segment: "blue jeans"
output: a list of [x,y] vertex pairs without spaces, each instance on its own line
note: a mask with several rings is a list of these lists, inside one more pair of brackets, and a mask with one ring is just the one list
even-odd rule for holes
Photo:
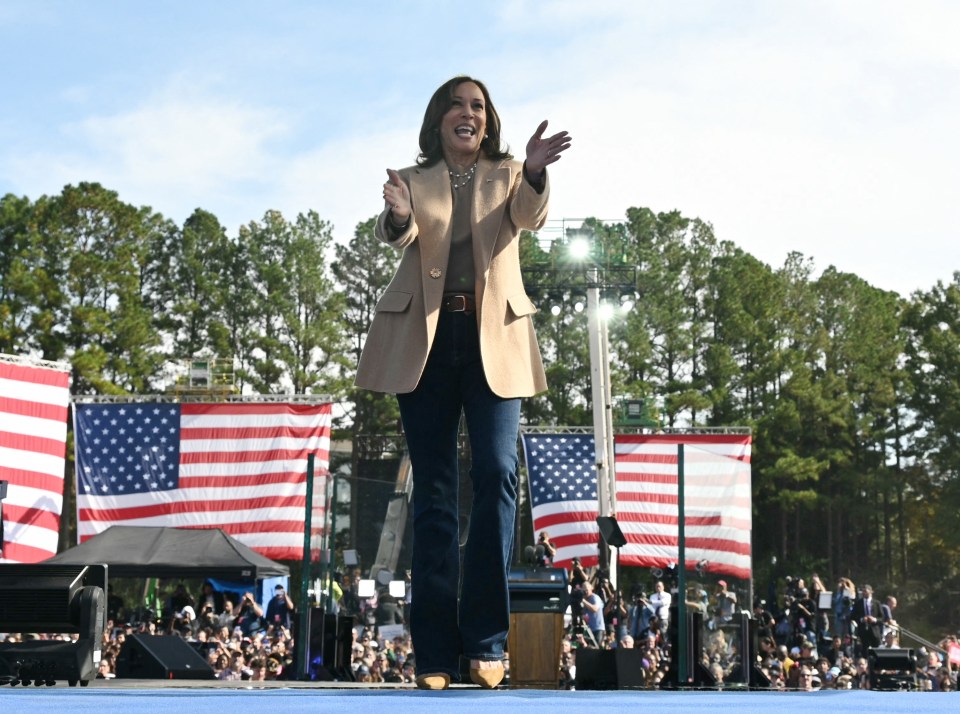
[[[411,631],[418,674],[448,673],[456,681],[460,670],[460,657],[483,660],[502,660],[509,623],[509,597],[507,579],[513,546],[518,480],[517,440],[519,428],[520,400],[499,398],[488,388],[481,362],[475,314],[441,312],[435,340],[420,382],[414,392],[397,395],[413,471],[414,532],[413,537]],[[461,574],[458,507],[458,435],[461,412],[465,414],[472,455],[471,476],[473,503]]]

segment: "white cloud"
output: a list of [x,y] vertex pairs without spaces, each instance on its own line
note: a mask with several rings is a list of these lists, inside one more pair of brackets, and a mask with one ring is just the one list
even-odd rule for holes
[[289,130],[279,112],[201,90],[185,78],[175,78],[164,88],[127,111],[87,117],[61,127],[63,150],[31,151],[8,158],[12,174],[17,175],[28,189],[43,185],[39,192],[57,192],[63,184],[92,180],[119,191],[126,202],[151,205],[181,221],[197,206],[213,206],[247,191],[249,187],[269,183],[275,162],[268,144],[284,135]]
[[[299,54],[297,62],[261,50],[256,65],[278,91],[266,93],[247,74],[204,68],[204,60],[188,54],[178,66],[192,69],[169,79],[146,72],[142,83],[163,88],[131,105],[117,95],[113,109],[80,119],[69,113],[110,92],[89,71],[90,86],[57,89],[65,113],[56,134],[24,143],[9,140],[0,157],[2,179],[29,196],[58,192],[66,182],[99,181],[132,203],[151,205],[179,223],[198,205],[215,213],[230,231],[274,208],[290,216],[312,209],[334,224],[337,240],[348,240],[356,224],[379,212],[384,167],[409,165],[414,160],[419,121],[436,76],[438,82],[463,69],[486,80],[503,119],[505,137],[520,158],[528,136],[543,117],[574,135],[574,146],[553,169],[552,218],[621,218],[629,206],[648,206],[657,211],[678,210],[714,223],[718,236],[777,266],[791,250],[810,255],[821,269],[832,263],[883,287],[906,292],[946,278],[960,266],[960,220],[953,209],[960,186],[960,141],[953,125],[960,112],[960,46],[952,36],[960,21],[960,7],[945,0],[918,0],[908,8],[892,0],[808,1],[776,4],[724,0],[624,2],[529,1],[494,4],[493,19],[463,27],[456,43],[444,44],[448,27],[433,27],[433,15],[387,11],[381,21],[395,24],[398,38],[409,28],[431,27],[440,39],[424,55],[398,52],[359,37],[349,50],[334,42],[346,64],[354,57],[384,69],[359,82],[339,83],[325,72],[325,60]],[[224,57],[224,44],[203,45],[202,58]],[[493,33],[504,38],[495,51],[475,49]],[[311,47],[311,35],[293,37],[282,46]],[[0,123],[5,138],[15,139],[16,119]],[[270,48],[278,30],[266,28],[261,43]],[[258,29],[247,28],[247,41],[255,47]],[[224,81],[200,76],[205,72],[224,72]]]

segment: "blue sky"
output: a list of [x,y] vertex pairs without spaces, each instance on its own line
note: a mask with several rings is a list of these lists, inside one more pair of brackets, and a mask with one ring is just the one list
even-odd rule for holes
[[574,135],[574,146],[552,170],[551,219],[621,219],[630,206],[679,211],[712,223],[718,236],[778,267],[792,250],[812,258],[819,271],[831,265],[901,294],[949,281],[960,265],[960,4],[949,0],[879,0],[499,1],[481,3],[264,1],[0,0],[0,194],[55,195],[65,184],[96,180],[135,205],[148,205],[180,224],[197,206],[215,213],[233,236],[238,227],[276,208],[289,217],[311,209],[333,223],[336,239],[346,242],[357,224],[379,212],[384,169],[412,164],[422,112],[433,89],[450,76],[467,72],[486,81],[503,120],[505,138],[520,156],[531,132],[542,118]]

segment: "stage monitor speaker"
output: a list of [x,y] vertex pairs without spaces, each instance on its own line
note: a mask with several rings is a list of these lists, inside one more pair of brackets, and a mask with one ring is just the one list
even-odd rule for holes
[[646,688],[641,650],[620,648],[612,650],[602,650],[590,648],[581,648],[576,651],[576,678],[575,685],[577,690],[610,690],[641,689]]
[[177,636],[152,635],[133,634],[127,637],[116,663],[117,678],[156,679],[213,679],[215,675],[212,667],[189,643]]

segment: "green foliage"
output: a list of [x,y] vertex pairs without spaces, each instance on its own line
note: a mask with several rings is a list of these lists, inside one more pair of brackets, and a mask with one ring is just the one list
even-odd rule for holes
[[[399,252],[394,248],[376,239],[374,233],[376,218],[372,218],[357,225],[353,238],[348,244],[335,246],[335,260],[332,266],[333,274],[342,288],[345,299],[343,319],[346,327],[346,341],[350,356],[346,373],[351,377],[360,356],[365,338],[374,317],[377,303],[393,275],[399,260]],[[399,412],[395,397],[350,387],[349,400],[353,407],[350,432],[353,437],[363,434],[394,434],[400,432]]]
[[[812,260],[796,252],[774,268],[715,236],[711,225],[698,219],[636,207],[620,223],[584,222],[600,237],[605,265],[636,266],[639,301],[632,312],[608,324],[613,395],[662,400],[665,426],[750,426],[753,431],[754,562],[814,566],[828,579],[844,574],[895,591],[899,586],[944,604],[960,578],[960,354],[960,276],[904,299],[830,266],[818,275]],[[195,357],[232,358],[244,391],[326,393],[342,401],[343,435],[354,438],[400,431],[395,398],[352,388],[354,369],[379,298],[392,276],[400,254],[374,237],[374,218],[359,224],[350,243],[334,245],[329,224],[312,211],[289,220],[274,210],[229,236],[215,216],[199,208],[179,227],[148,208],[131,206],[97,183],[82,183],[36,200],[10,195],[0,198],[0,351],[71,362],[74,393],[129,394],[159,391],[170,385],[171,363]],[[546,393],[523,403],[523,420],[532,425],[587,425],[593,421],[587,319],[566,308],[555,316],[544,306],[558,295],[530,292],[543,309],[534,316],[550,386]],[[519,249],[523,268],[570,268],[562,247],[524,232]],[[916,617],[935,625],[945,615],[917,610]]]

